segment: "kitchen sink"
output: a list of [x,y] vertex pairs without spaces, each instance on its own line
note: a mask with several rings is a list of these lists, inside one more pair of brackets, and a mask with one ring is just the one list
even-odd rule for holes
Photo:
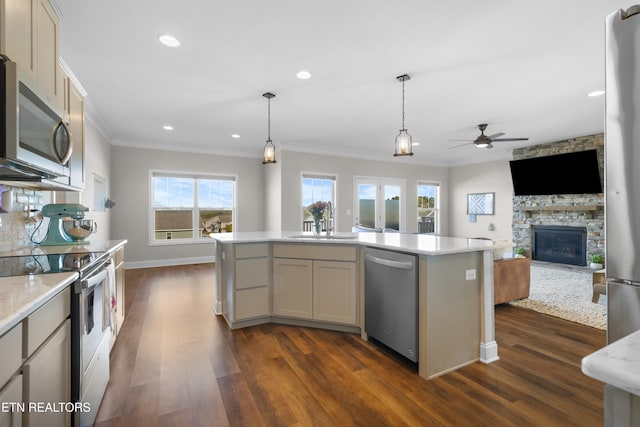
[[287,238],[294,239],[302,239],[325,240],[350,240],[358,238],[356,233],[352,233],[350,234],[346,234],[330,235],[322,234],[317,236],[310,234],[305,234],[288,236]]

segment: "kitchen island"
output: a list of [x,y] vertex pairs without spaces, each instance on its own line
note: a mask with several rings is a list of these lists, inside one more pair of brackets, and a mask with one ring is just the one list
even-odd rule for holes
[[498,359],[498,348],[495,341],[493,291],[493,267],[494,251],[512,247],[513,243],[429,235],[394,233],[336,233],[330,236],[314,237],[312,233],[289,232],[248,232],[211,235],[216,241],[216,266],[215,275],[216,297],[214,312],[223,316],[232,329],[273,322],[316,327],[360,333],[363,339],[367,339],[364,310],[364,252],[368,247],[417,256],[418,267],[418,373],[425,378],[432,378],[479,360],[488,364]]

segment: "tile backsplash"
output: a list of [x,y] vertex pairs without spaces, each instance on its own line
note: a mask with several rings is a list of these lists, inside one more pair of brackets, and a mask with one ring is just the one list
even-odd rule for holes
[[47,191],[41,191],[25,188],[20,188],[1,185],[1,191],[4,193],[2,198],[4,206],[0,206],[8,213],[0,213],[0,252],[8,251],[34,245],[30,240],[32,235],[41,223],[41,215],[37,212],[31,212],[32,209],[41,210],[43,206],[51,201],[51,192]]

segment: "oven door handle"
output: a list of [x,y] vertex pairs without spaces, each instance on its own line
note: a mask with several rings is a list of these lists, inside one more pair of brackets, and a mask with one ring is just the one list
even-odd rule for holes
[[[81,281],[82,289],[88,289],[92,288],[107,278],[108,270],[104,267],[100,272],[92,275],[86,279]],[[111,264],[109,260],[105,265]]]

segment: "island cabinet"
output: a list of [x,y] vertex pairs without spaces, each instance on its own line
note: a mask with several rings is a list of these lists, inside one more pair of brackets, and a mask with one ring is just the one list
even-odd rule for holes
[[353,326],[357,325],[357,269],[356,265],[357,249],[351,246],[294,244],[276,244],[273,248],[273,315],[313,320]]
[[480,359],[481,331],[480,313],[481,307],[481,299],[480,260],[477,252],[470,252],[421,257],[419,258],[419,374],[428,379],[434,378]]
[[223,290],[225,294],[222,311],[228,323],[232,325],[236,322],[262,318],[270,315],[270,254],[269,245],[265,243],[247,243],[243,244],[224,245],[220,253],[223,265],[221,279],[224,284]]

